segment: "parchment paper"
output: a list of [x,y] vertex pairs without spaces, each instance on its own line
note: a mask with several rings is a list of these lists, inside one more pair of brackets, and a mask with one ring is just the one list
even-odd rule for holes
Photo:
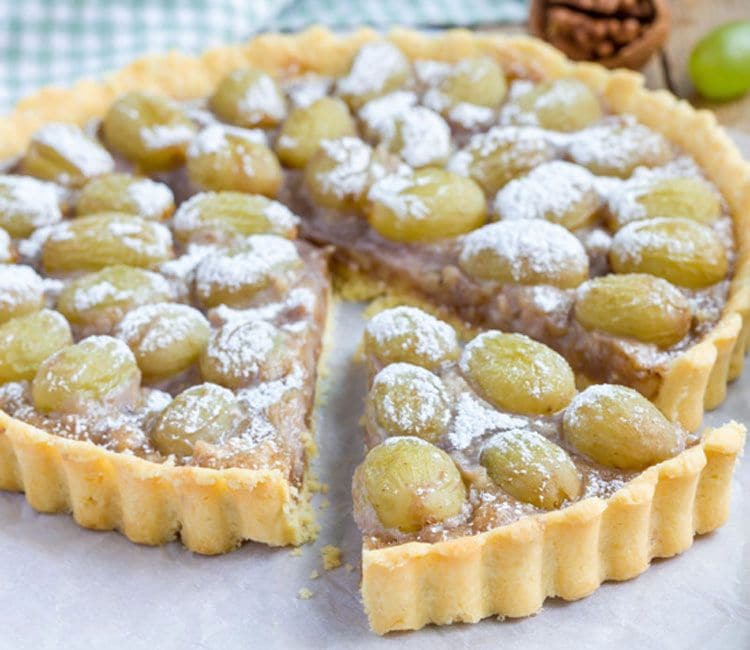
[[[551,599],[538,615],[524,619],[427,628],[419,632],[392,634],[383,639],[370,633],[359,599],[359,535],[351,517],[350,478],[364,451],[359,423],[365,386],[364,370],[350,360],[362,333],[361,305],[338,305],[325,404],[319,415],[319,455],[314,468],[331,491],[316,498],[321,526],[320,538],[295,557],[289,549],[271,549],[251,543],[226,556],[208,558],[192,554],[176,543],[156,548],[134,545],[118,534],[93,532],[79,528],[69,516],[36,514],[20,495],[0,492],[0,648],[175,648],[398,647],[414,648],[501,647],[518,649],[659,648],[719,648],[725,650],[750,648],[750,457],[745,457],[735,473],[731,521],[714,533],[698,538],[692,548],[677,558],[655,561],[648,571],[629,582],[605,584],[589,598],[572,603]],[[732,387],[723,407],[707,415],[706,425],[717,425],[731,418],[750,424],[750,367]],[[323,572],[319,548],[330,543],[340,546],[352,568]],[[298,597],[302,588],[314,593],[308,601]],[[315,569],[321,574],[316,580],[309,577]]]

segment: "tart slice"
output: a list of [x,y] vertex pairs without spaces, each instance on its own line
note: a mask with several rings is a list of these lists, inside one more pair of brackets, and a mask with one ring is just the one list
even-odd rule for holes
[[[174,209],[171,189],[153,181],[120,174],[93,178],[73,200],[76,218],[44,217],[45,227],[26,234],[19,263],[0,265],[0,489],[24,491],[31,506],[43,512],[71,511],[79,525],[97,529],[118,529],[133,541],[158,545],[178,536],[189,549],[208,554],[227,552],[248,539],[275,545],[300,544],[316,534],[309,503],[308,466],[314,447],[311,431],[315,388],[329,299],[327,253],[295,238],[298,219],[286,207],[262,196],[228,192],[200,193],[182,204],[167,225],[160,221]],[[16,192],[12,215],[38,215],[49,209],[34,193]],[[34,179],[9,174],[0,181],[14,187]],[[10,218],[6,204],[1,218]]]
[[694,535],[718,528],[727,517],[731,475],[746,432],[736,422],[696,435],[671,422],[636,390],[621,385],[597,384],[577,392],[572,367],[554,350],[521,334],[486,330],[461,349],[451,326],[414,307],[398,307],[377,313],[367,325],[363,350],[371,379],[365,418],[367,454],[353,478],[354,515],[363,535],[362,597],[373,629],[379,633],[461,621],[475,621],[491,615],[523,617],[540,609],[546,596],[580,599],[608,579],[623,580],[643,572],[654,557],[669,557],[690,547]]

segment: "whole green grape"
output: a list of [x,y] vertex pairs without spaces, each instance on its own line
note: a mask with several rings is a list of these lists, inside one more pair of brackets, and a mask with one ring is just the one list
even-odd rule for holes
[[697,90],[708,99],[723,101],[738,97],[750,90],[750,20],[745,20],[727,23],[715,29],[697,43],[691,53],[688,64],[689,75]]

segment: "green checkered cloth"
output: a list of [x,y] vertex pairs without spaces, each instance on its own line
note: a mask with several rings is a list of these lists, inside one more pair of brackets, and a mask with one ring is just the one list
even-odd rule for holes
[[318,23],[340,30],[365,25],[382,28],[395,24],[429,27],[463,26],[523,21],[526,15],[526,0],[357,0],[177,0],[0,0],[0,113],[5,112],[21,97],[46,84],[67,85],[80,78],[95,76],[120,67],[137,56],[174,49],[193,53],[223,43],[241,42],[255,33],[272,30],[292,31]]

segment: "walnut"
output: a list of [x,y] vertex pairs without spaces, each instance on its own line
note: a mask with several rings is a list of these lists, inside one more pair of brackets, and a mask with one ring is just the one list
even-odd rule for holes
[[529,26],[531,33],[546,40],[574,60],[588,60],[598,62],[610,68],[625,67],[636,69],[642,67],[655,52],[660,49],[667,37],[669,28],[669,11],[665,0],[532,0],[530,11]]

